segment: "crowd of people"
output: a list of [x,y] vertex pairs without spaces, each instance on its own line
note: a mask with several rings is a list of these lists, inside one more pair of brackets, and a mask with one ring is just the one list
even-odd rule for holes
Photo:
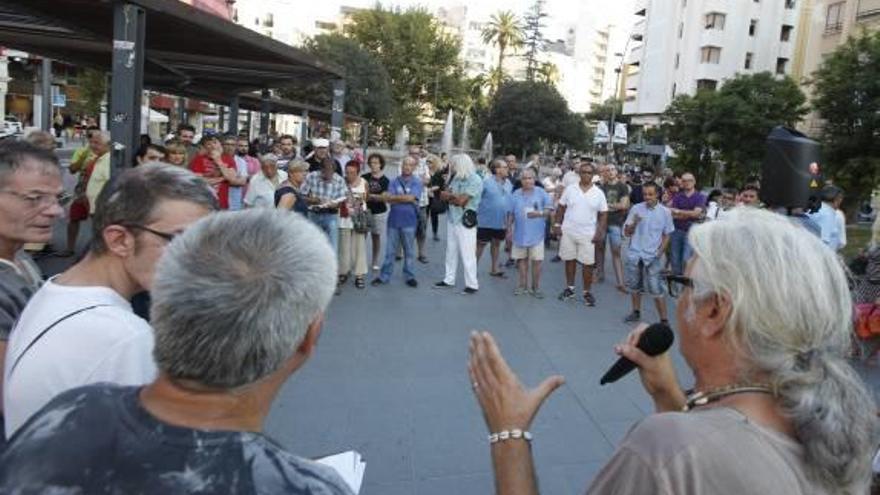
[[[678,296],[676,320],[682,353],[696,380],[693,391],[683,390],[667,353],[649,357],[635,346],[647,325],[638,326],[616,350],[635,363],[658,411],[635,426],[593,482],[590,493],[728,493],[858,493],[868,487],[878,432],[873,399],[846,360],[852,327],[852,302],[845,272],[836,254],[841,235],[833,209],[842,192],[826,187],[816,213],[791,212],[796,221],[760,208],[758,183],[703,195],[691,173],[656,177],[649,170],[623,174],[613,165],[578,157],[558,161],[534,156],[522,167],[512,155],[482,163],[462,154],[442,158],[413,145],[395,177],[385,177],[385,157],[348,155],[343,144],[315,138],[304,155],[293,138],[281,137],[278,152],[253,157],[248,142],[236,136],[205,136],[195,149],[185,127],[168,147],[145,144],[137,164],[110,181],[101,177],[109,141],[103,131],[91,130],[88,148],[78,160],[81,179],[72,195],[64,190],[58,157],[27,141],[0,144],[0,392],[5,444],[0,451],[0,492],[37,492],[68,488],[87,493],[179,493],[193,491],[235,493],[350,493],[348,486],[330,469],[288,453],[260,432],[280,387],[311,357],[330,299],[352,277],[355,288],[364,290],[372,261],[373,288],[389,283],[399,260],[407,286],[418,287],[416,262],[429,263],[425,248],[429,226],[436,242],[440,215],[446,215],[445,275],[432,286],[440,290],[455,288],[461,262],[465,295],[479,292],[478,258],[489,247],[491,277],[505,278],[505,267],[517,265],[514,295],[542,298],[541,269],[547,246],[564,262],[565,284],[558,299],[575,300],[579,264],[584,305],[597,305],[591,284],[603,280],[604,253],[609,250],[617,289],[631,296],[632,310],[625,321],[640,322],[642,296],[654,298],[660,322],[667,322],[666,294]],[[491,452],[498,493],[538,493],[527,430],[544,400],[565,381],[553,376],[533,390],[524,389],[488,333],[472,334],[468,372],[490,433]],[[86,253],[67,270],[45,282],[22,248],[25,243],[48,243],[54,223],[78,203],[94,230]],[[146,290],[151,294],[150,321],[135,313],[130,299]]]

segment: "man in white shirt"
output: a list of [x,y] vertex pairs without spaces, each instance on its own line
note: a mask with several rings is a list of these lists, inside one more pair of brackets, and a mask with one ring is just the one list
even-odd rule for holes
[[244,201],[245,206],[249,208],[256,207],[271,208],[275,208],[275,193],[281,183],[285,182],[288,178],[287,172],[279,170],[277,166],[278,157],[273,154],[267,154],[260,157],[261,171],[251,179]]
[[554,233],[562,233],[558,255],[565,263],[566,287],[559,297],[560,301],[573,298],[575,294],[575,276],[578,263],[582,265],[583,295],[586,306],[595,306],[595,299],[590,290],[592,282],[592,272],[595,262],[595,244],[604,242],[607,225],[608,206],[604,193],[592,181],[594,173],[593,167],[588,161],[580,165],[578,170],[581,178],[579,183],[566,188],[560,199],[555,218]]
[[7,439],[32,415],[62,391],[93,383],[108,382],[126,385],[144,384],[155,378],[156,368],[152,357],[153,333],[148,323],[134,314],[129,301],[134,294],[151,288],[155,265],[168,243],[189,225],[217,208],[217,202],[208,183],[185,169],[161,164],[149,164],[127,170],[100,195],[93,221],[95,235],[89,252],[84,259],[60,275],[46,282],[25,307],[10,337],[4,369],[4,399],[5,431]]

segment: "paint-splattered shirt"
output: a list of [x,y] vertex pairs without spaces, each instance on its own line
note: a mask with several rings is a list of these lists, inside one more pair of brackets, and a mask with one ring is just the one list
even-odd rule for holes
[[0,458],[0,493],[167,494],[268,494],[351,495],[350,489],[332,469],[288,453],[266,436],[251,432],[206,431],[168,425],[155,418],[142,406],[138,397],[139,387],[122,387],[103,384],[73,389],[58,396],[16,432]]

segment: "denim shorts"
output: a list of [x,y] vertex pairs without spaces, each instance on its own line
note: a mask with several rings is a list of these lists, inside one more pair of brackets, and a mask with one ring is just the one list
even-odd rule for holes
[[663,257],[657,257],[647,263],[639,258],[627,256],[625,259],[624,268],[625,274],[624,278],[625,286],[628,292],[644,294],[658,298],[664,296],[664,286],[661,274],[663,267]]
[[614,225],[608,225],[606,233],[606,237],[612,248],[616,250],[621,248],[622,242],[622,227]]

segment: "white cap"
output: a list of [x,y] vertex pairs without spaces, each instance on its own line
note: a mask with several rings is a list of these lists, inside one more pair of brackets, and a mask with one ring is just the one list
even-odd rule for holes
[[329,142],[327,139],[321,138],[317,138],[319,139],[314,139],[313,138],[312,143],[314,147],[319,148],[323,147],[325,148],[329,147]]

